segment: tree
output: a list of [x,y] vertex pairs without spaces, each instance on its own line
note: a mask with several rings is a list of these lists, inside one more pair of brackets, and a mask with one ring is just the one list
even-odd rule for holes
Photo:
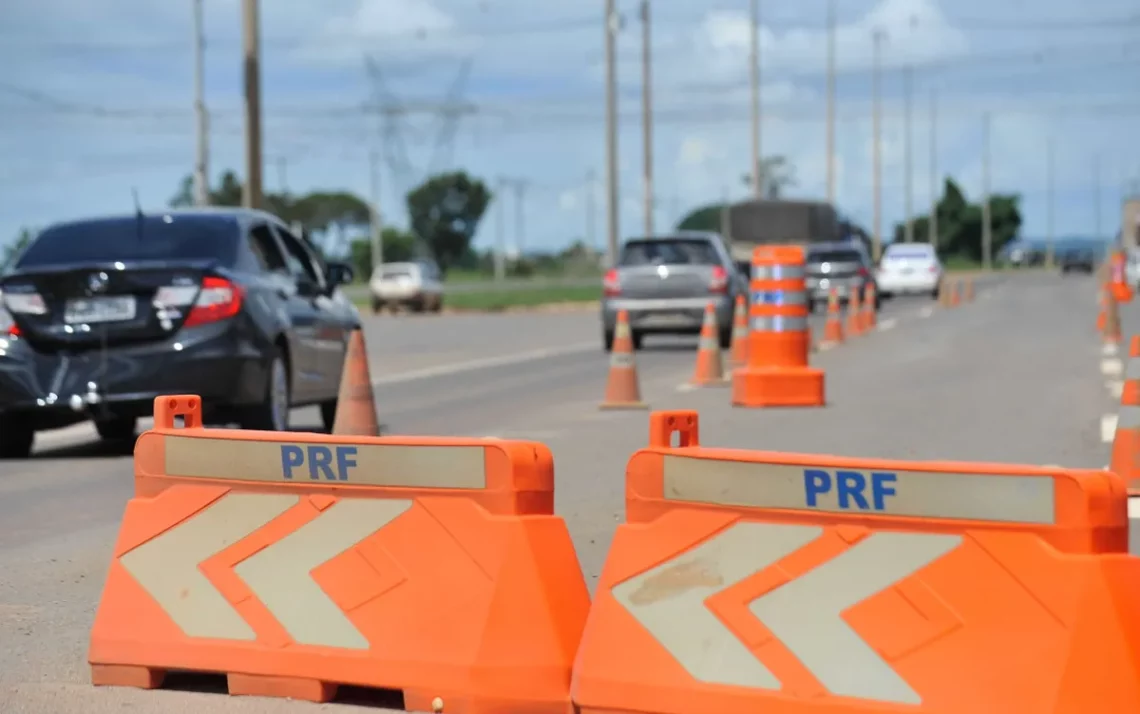
[[[785,189],[796,185],[795,170],[785,157],[777,155],[761,159],[759,175],[761,187],[761,195],[765,198],[771,200],[778,200],[783,196]],[[749,172],[742,176],[743,185],[751,187],[753,178]]]
[[677,230],[709,231],[714,232],[722,232],[722,215],[726,204],[719,203],[700,207],[693,210],[678,223]]
[[462,171],[434,175],[407,195],[406,202],[412,232],[426,242],[443,270],[472,259],[471,243],[483,215],[491,199],[491,193],[484,183]]
[[[939,253],[944,256],[957,256],[978,262],[982,261],[983,213],[981,204],[970,203],[959,185],[949,177],[944,183],[943,192],[935,208],[937,212],[939,237],[938,246]],[[992,251],[995,255],[1018,234],[1022,223],[1020,211],[1020,196],[1013,194],[995,194],[990,197]],[[917,241],[930,242],[930,218],[927,214],[914,217],[914,234]],[[894,240],[901,241],[905,236],[905,224],[896,224],[894,231]]]
[[3,247],[2,252],[0,252],[0,272],[10,267],[22,252],[32,241],[36,235],[36,231],[26,228],[22,228],[14,241]]

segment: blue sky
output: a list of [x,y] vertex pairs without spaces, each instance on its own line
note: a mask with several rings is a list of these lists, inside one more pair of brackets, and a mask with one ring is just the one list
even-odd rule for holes
[[[495,0],[262,0],[265,185],[268,190],[334,188],[368,192],[368,152],[381,140],[381,121],[364,108],[375,93],[364,67],[367,55],[380,67],[386,96],[418,110],[451,99],[473,104],[439,152],[442,118],[415,110],[399,120],[382,175],[382,212],[390,223],[404,224],[402,193],[429,171],[460,166],[488,180],[500,176],[526,178],[524,248],[554,248],[591,233],[596,244],[604,241],[602,39],[602,2]],[[1103,233],[1117,231],[1124,180],[1140,176],[1140,44],[1140,10],[1134,0],[954,0],[839,0],[838,204],[869,229],[872,212],[870,65],[872,28],[884,28],[884,221],[899,221],[905,211],[902,65],[913,63],[913,205],[920,212],[930,203],[931,96],[938,96],[937,166],[976,196],[981,186],[982,115],[992,112],[993,189],[1022,193],[1027,236],[1045,235],[1048,221],[1045,148],[1052,139],[1056,152],[1054,227],[1056,235],[1092,233],[1098,211],[1093,168],[1099,156]],[[87,214],[130,210],[133,186],[147,209],[162,207],[193,163],[191,0],[39,0],[0,3],[0,226],[0,243],[21,228]],[[747,78],[747,0],[654,0],[657,226],[671,224],[690,207],[729,195],[743,197],[749,142]],[[763,153],[786,155],[797,170],[796,196],[825,196],[825,0],[763,0]],[[242,165],[240,0],[205,0],[212,175]],[[642,229],[639,34],[636,0],[617,0],[627,21],[619,40],[622,127],[620,133],[622,229],[627,235]],[[515,202],[510,193],[503,204],[508,242],[514,242]],[[493,241],[496,212],[492,206],[476,240],[484,246]],[[589,229],[587,198],[593,193],[595,221]],[[456,82],[469,62],[466,82]]]

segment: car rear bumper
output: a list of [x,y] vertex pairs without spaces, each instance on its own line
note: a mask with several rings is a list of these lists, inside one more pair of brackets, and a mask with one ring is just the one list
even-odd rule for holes
[[812,301],[825,301],[829,299],[833,287],[839,299],[846,300],[854,290],[859,288],[863,283],[853,280],[832,280],[826,279],[808,279],[805,284],[807,293]]
[[939,284],[940,276],[936,274],[928,274],[902,275],[880,275],[877,279],[879,290],[884,293],[892,294],[915,293],[929,293],[934,291]]
[[727,295],[703,297],[653,299],[607,298],[602,301],[602,317],[605,330],[611,331],[615,328],[618,311],[624,310],[628,312],[631,328],[637,332],[682,334],[699,332],[703,323],[705,308],[711,302],[714,306],[719,327],[726,328],[732,324],[735,298]]
[[148,416],[153,410],[153,398],[166,394],[189,393],[200,395],[209,409],[257,403],[263,396],[266,366],[262,349],[240,337],[229,323],[184,330],[167,341],[109,348],[105,353],[98,348],[70,355],[38,353],[23,339],[0,339],[0,416],[30,418],[37,428],[53,428],[92,418],[115,416]]

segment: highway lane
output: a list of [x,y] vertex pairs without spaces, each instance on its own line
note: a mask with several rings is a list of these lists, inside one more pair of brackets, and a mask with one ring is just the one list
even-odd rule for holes
[[[1098,347],[1089,332],[1092,287],[1029,275],[981,292],[978,302],[949,312],[932,310],[928,299],[890,302],[879,323],[889,328],[814,357],[828,372],[829,405],[826,409],[777,411],[730,410],[727,389],[682,391],[693,364],[693,340],[659,340],[637,355],[644,397],[656,408],[699,408],[704,442],[718,445],[896,457],[1017,460],[1088,466],[1103,460],[1102,445],[1085,432],[1103,408],[1097,374],[1088,368],[1088,352]],[[46,450],[27,463],[0,465],[0,642],[0,698],[16,702],[15,712],[114,711],[129,705],[144,711],[248,712],[311,711],[320,709],[294,703],[86,688],[85,641],[123,506],[131,487],[129,458],[81,445]],[[624,463],[646,438],[645,412],[598,412],[607,362],[599,348],[471,369],[471,361],[496,357],[477,354],[453,337],[458,329],[495,337],[543,329],[533,316],[499,315],[462,329],[449,322],[439,352],[454,369],[434,376],[384,382],[376,389],[380,415],[393,432],[536,438],[548,443],[555,452],[558,485],[557,508],[569,524],[591,587],[596,581],[613,527],[622,512]],[[597,315],[567,315],[556,321],[562,346],[583,343],[597,336]],[[387,350],[402,341],[414,344],[427,321],[386,328]],[[540,349],[541,341],[507,343],[521,349]],[[402,372],[373,373],[378,381]],[[302,410],[297,416],[311,424],[313,415]]]

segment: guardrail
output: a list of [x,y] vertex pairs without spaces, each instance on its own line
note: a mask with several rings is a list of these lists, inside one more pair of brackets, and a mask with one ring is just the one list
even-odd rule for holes
[[[495,280],[448,283],[444,283],[444,293],[449,295],[469,293],[492,292],[516,292],[526,290],[539,290],[561,288],[580,288],[598,286],[600,290],[601,277],[565,277],[563,278],[511,278],[500,281]],[[369,293],[367,284],[360,283],[346,286],[342,289],[348,297],[355,299],[366,298]]]

